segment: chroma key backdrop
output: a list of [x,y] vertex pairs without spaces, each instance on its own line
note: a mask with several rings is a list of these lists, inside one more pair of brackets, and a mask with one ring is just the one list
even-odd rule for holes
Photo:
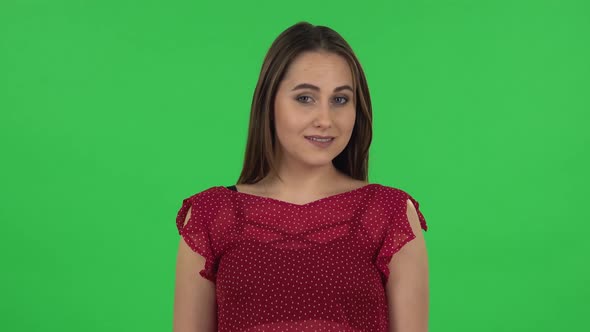
[[587,331],[590,293],[588,264],[590,221],[590,129],[590,2],[579,0],[308,1],[288,1],[2,0],[0,6],[0,200],[2,272],[0,276],[0,331],[171,331],[176,252],[180,238],[174,221],[182,199],[210,187],[236,184],[243,162],[252,96],[264,56],[275,36],[299,20],[334,28],[352,45],[366,73],[373,104],[373,137],[369,162],[369,181],[403,189],[417,199],[430,228],[424,234],[428,248],[430,300],[429,327],[431,332]]

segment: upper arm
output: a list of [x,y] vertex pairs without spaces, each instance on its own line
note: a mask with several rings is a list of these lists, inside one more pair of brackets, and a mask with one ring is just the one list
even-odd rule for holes
[[[192,250],[181,236],[177,256],[175,281],[174,304],[173,331],[178,332],[213,331],[217,331],[217,313],[215,291],[215,284],[199,275],[198,271],[202,270],[205,265],[205,258]],[[192,206],[188,211],[184,224],[185,226],[191,215]]]
[[407,203],[407,216],[415,238],[403,246],[392,258],[388,265],[390,275],[386,287],[388,301],[389,323],[389,331],[402,332],[428,332],[428,324],[429,287],[428,278],[428,267],[426,246],[419,219],[416,209],[408,198]]

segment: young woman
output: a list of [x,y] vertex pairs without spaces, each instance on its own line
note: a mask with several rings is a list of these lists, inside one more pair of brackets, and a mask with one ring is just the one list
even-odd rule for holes
[[367,182],[368,152],[372,137],[372,110],[368,86],[359,61],[346,41],[333,29],[302,22],[290,27],[279,35],[266,55],[253,98],[244,166],[236,185],[211,187],[183,200],[175,222],[181,237],[177,259],[174,307],[174,332],[219,331],[368,331],[426,332],[428,324],[428,267],[425,241],[421,230],[428,229],[417,201],[401,189]]

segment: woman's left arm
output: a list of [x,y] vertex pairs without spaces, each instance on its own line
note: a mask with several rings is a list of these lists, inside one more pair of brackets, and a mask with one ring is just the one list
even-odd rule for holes
[[407,215],[415,238],[403,246],[392,258],[388,265],[390,273],[386,286],[389,317],[389,332],[428,332],[428,324],[429,290],[427,250],[417,211],[412,203],[408,198],[407,203]]

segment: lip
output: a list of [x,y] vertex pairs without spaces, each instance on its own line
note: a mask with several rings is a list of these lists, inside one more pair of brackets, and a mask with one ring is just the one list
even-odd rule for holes
[[314,141],[309,138],[313,137],[317,137],[315,136],[305,136],[306,140],[315,146],[321,148],[326,148],[328,147],[334,142],[335,138],[327,142],[322,142]]
[[303,137],[310,138],[319,138],[323,139],[328,138],[335,138],[332,136],[325,136],[314,135],[310,136],[305,136]]

